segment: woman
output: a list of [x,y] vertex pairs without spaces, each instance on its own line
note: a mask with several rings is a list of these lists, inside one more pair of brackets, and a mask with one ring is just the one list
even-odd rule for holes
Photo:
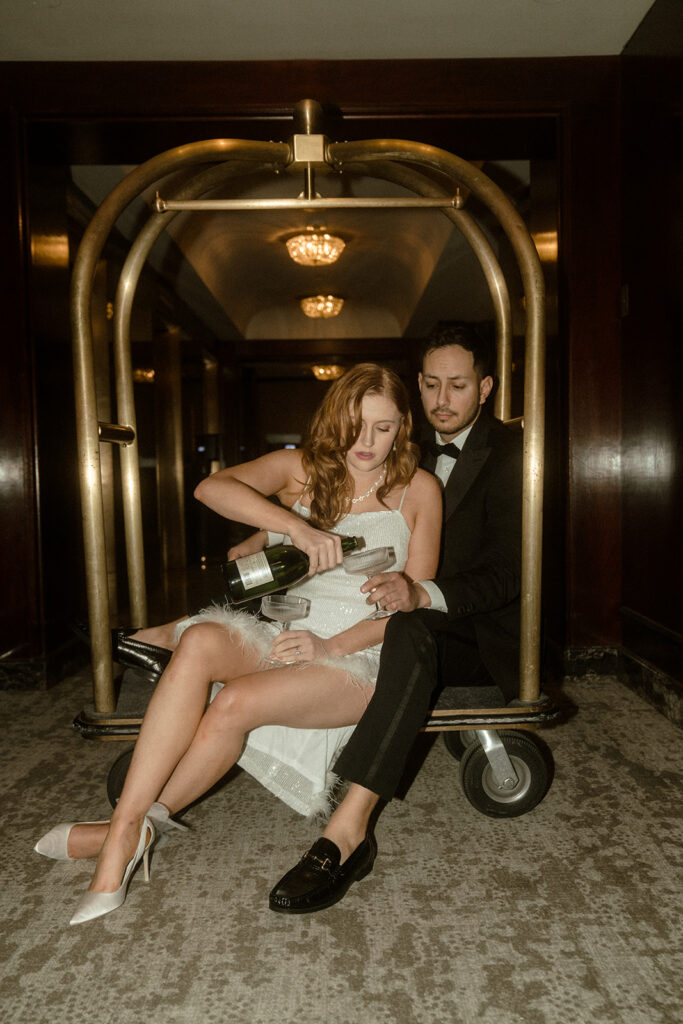
[[[372,599],[359,592],[362,579],[343,572],[340,533],[362,537],[367,548],[391,544],[397,553],[393,570],[402,570],[413,579],[431,578],[437,568],[442,500],[436,480],[417,467],[416,447],[410,442],[411,419],[406,389],[393,371],[371,364],[360,364],[331,386],[312,422],[309,441],[299,450],[281,450],[213,475],[199,484],[195,496],[219,514],[291,539],[310,559],[309,577],[295,591],[311,600],[310,615],[285,633],[244,613],[215,607],[182,622],[179,643],[156,688],[144,718],[122,794],[109,823],[58,826],[39,845],[56,833],[69,844],[69,856],[87,855],[101,846],[95,875],[72,920],[74,925],[112,911],[123,903],[131,875],[141,859],[147,862],[157,826],[170,827],[172,815],[200,797],[238,761],[290,804],[286,783],[270,784],[280,769],[293,769],[301,780],[322,775],[322,782],[310,789],[313,800],[323,791],[327,769],[366,708],[375,681],[386,619],[370,619]],[[207,707],[210,688],[216,694]],[[267,500],[276,494],[280,505]]]

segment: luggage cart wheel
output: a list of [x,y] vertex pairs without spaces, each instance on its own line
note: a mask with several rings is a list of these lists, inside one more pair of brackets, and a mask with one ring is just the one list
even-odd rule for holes
[[532,809],[542,800],[550,785],[551,773],[546,755],[535,741],[523,733],[512,730],[502,730],[496,733],[502,742],[518,777],[516,783],[510,788],[502,787],[497,783],[484,748],[478,743],[473,744],[465,750],[460,765],[460,777],[464,794],[472,805],[482,813],[491,817],[508,818],[523,815]]
[[107,793],[111,806],[115,807],[121,793],[130,764],[134,748],[133,745],[121,754],[113,763],[109,771],[107,778]]
[[443,731],[443,737],[446,748],[453,757],[459,761],[462,757],[470,745],[476,741],[476,733],[471,730],[462,730],[454,731]]

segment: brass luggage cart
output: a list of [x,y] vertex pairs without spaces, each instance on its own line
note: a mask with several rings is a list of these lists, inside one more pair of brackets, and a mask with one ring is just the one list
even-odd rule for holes
[[[131,622],[147,623],[139,468],[130,348],[131,309],[140,273],[153,244],[180,210],[292,209],[317,212],[337,208],[437,208],[455,225],[474,251],[490,291],[496,329],[498,390],[495,411],[500,420],[511,420],[512,322],[508,289],[499,262],[483,229],[463,206],[470,192],[496,217],[512,248],[522,282],[526,315],[525,351],[521,617],[521,646],[518,707],[504,707],[499,690],[445,688],[424,729],[444,732],[448,749],[460,759],[464,794],[482,813],[510,817],[531,809],[544,796],[551,778],[546,756],[528,733],[559,714],[540,686],[542,502],[544,429],[545,291],[541,262],[523,219],[501,189],[476,166],[444,150],[411,141],[387,139],[333,143],[322,132],[322,110],[316,102],[305,99],[294,110],[294,134],[286,143],[215,139],[177,147],[152,158],[128,174],[100,205],[84,234],[73,268],[71,296],[77,435],[93,676],[93,703],[78,715],[73,725],[87,738],[123,739],[137,735],[143,713],[116,699],[112,661],[100,443],[112,443],[120,447],[123,508]],[[100,422],[97,410],[90,306],[96,267],[104,244],[120,215],[134,199],[181,170],[184,182],[168,198],[157,194],[153,212],[132,245],[121,272],[114,309],[117,423]],[[275,174],[290,168],[302,170],[305,188],[297,199],[202,199],[225,183],[257,170]],[[321,198],[315,190],[315,172],[322,167],[329,172],[372,177],[402,186],[413,195],[383,198]],[[110,798],[116,799],[128,765],[128,751],[113,764],[109,780]]]

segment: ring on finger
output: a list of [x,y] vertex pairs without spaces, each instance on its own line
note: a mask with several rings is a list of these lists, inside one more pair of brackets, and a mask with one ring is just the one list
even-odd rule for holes
[[295,650],[295,656],[297,657],[301,656],[302,651],[298,648],[296,649]]

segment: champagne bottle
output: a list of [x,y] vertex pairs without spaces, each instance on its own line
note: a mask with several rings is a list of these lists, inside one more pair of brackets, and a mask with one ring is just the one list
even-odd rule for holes
[[[233,604],[239,604],[297,584],[307,575],[309,567],[309,557],[302,551],[290,544],[278,544],[257,553],[229,561],[222,566],[222,571],[227,588],[227,598]],[[357,548],[359,541],[357,537],[341,537],[342,551],[347,553]]]

